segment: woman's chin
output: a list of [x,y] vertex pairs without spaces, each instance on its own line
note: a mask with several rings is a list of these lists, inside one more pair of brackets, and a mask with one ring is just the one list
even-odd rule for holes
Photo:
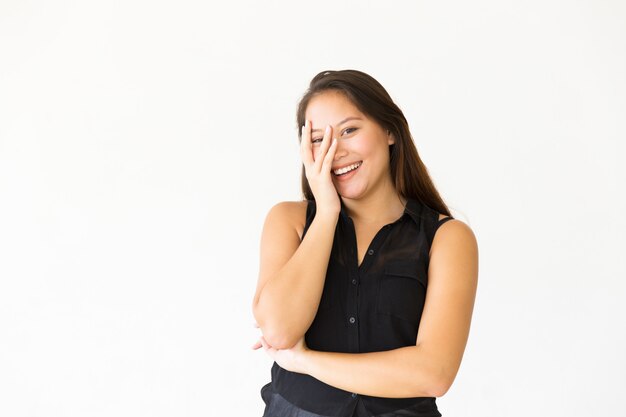
[[354,187],[344,187],[340,186],[335,188],[337,189],[339,195],[343,198],[352,199],[358,199],[363,196],[364,192],[362,189]]

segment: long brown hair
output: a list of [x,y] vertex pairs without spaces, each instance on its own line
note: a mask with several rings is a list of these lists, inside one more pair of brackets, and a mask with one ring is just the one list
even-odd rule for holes
[[[450,212],[433,183],[427,169],[420,158],[412,138],[407,121],[401,110],[393,101],[388,93],[380,83],[368,74],[355,70],[340,70],[338,71],[323,71],[317,74],[311,81],[309,87],[298,104],[297,113],[298,136],[301,141],[301,131],[300,127],[304,125],[306,108],[313,97],[321,93],[332,90],[342,93],[364,114],[375,121],[384,129],[392,133],[396,142],[390,146],[390,167],[392,179],[398,194],[406,198],[414,198],[429,207],[449,216]],[[308,200],[313,200],[314,196],[309,185],[303,165],[301,177],[303,195]]]

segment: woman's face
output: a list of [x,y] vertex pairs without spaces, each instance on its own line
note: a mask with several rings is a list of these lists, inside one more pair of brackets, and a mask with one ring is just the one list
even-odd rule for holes
[[[311,137],[314,160],[322,156],[320,147],[326,125],[332,126],[332,137],[337,138],[337,147],[333,163],[331,176],[338,193],[345,198],[361,198],[387,186],[392,186],[389,164],[389,145],[394,143],[393,135],[387,133],[378,123],[362,114],[344,94],[334,91],[329,91],[320,94],[311,99],[306,109],[305,118],[311,122],[312,132]],[[355,164],[359,166],[347,172],[337,171],[343,168],[353,168]]]

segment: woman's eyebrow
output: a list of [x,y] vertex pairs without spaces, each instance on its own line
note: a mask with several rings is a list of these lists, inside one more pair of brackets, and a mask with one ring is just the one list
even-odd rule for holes
[[[360,118],[355,116],[351,116],[344,119],[340,122],[339,122],[337,126],[340,126],[345,123],[352,120],[363,120]],[[312,132],[320,131],[320,132],[324,130],[325,129],[312,129],[311,133]]]

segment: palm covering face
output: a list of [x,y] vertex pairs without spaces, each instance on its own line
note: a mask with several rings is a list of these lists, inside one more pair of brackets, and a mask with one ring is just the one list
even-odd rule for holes
[[332,127],[327,125],[321,144],[315,146],[315,151],[311,138],[311,123],[307,120],[302,128],[301,141],[300,145],[301,152],[301,156],[305,169],[305,173],[311,189],[316,201],[316,205],[322,210],[340,211],[340,202],[338,193],[333,182],[331,169],[337,147],[337,138],[331,141],[332,131]]

